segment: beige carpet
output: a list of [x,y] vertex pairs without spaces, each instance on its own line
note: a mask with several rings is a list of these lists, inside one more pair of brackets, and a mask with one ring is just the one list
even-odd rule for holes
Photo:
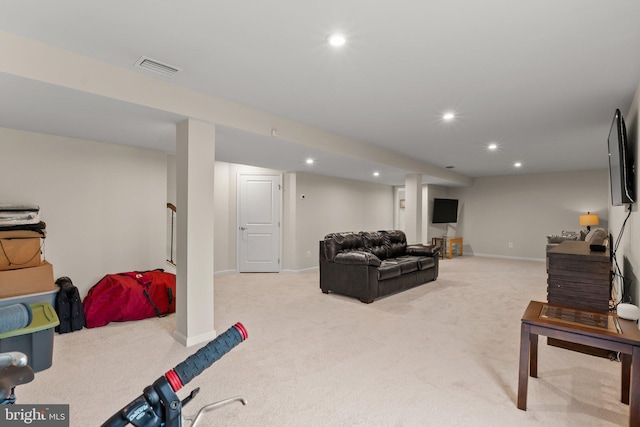
[[[529,300],[546,300],[545,263],[473,257],[462,257],[442,261],[439,280],[368,304],[336,295],[321,294],[317,273],[284,275],[274,274],[235,274],[215,278],[215,325],[219,334],[240,320],[246,326],[250,337],[180,391],[182,398],[194,387],[202,387],[199,396],[184,409],[187,414],[195,413],[200,406],[235,395],[244,395],[249,405],[234,404],[207,414],[207,426],[627,426],[629,406],[620,403],[620,363],[547,346],[542,337],[539,352],[539,379],[530,379],[527,412],[516,409],[520,318]],[[100,425],[107,417],[140,394],[143,388],[199,348],[184,348],[173,340],[174,316],[117,324],[55,336],[53,367],[36,375],[35,381],[18,389],[19,403],[70,403],[72,426]]]

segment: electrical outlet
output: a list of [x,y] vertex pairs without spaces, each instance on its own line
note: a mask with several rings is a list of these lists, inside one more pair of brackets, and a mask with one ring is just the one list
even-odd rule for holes
[[513,248],[513,243],[511,242],[508,243],[508,248]]
[[311,257],[311,251],[307,251],[306,253],[306,257]]

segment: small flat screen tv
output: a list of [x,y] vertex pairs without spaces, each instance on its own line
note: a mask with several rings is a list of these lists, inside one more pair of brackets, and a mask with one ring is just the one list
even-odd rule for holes
[[457,223],[458,205],[458,199],[447,199],[435,198],[434,200],[432,216],[432,223]]
[[626,129],[623,117],[619,109],[617,109],[614,116],[608,139],[609,166],[612,206],[620,206],[626,204],[631,204],[635,202],[635,185],[634,162],[628,146]]

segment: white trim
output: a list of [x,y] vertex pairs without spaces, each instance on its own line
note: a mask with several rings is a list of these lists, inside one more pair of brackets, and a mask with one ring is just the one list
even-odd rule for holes
[[219,276],[231,274],[236,274],[237,272],[238,271],[233,269],[230,269],[226,270],[214,271],[214,276]]
[[205,333],[195,336],[187,337],[176,329],[173,334],[173,338],[179,343],[187,347],[206,342],[210,341],[216,338],[217,334],[215,330],[209,331]]
[[310,272],[319,270],[319,266],[315,266],[317,267],[313,267],[304,269],[297,270],[287,269],[282,269],[280,273],[283,274],[298,274]]
[[538,258],[519,257],[507,256],[500,255],[488,254],[473,253],[468,255],[474,256],[503,259],[518,260],[527,261],[546,262],[546,261],[543,257],[542,259]]

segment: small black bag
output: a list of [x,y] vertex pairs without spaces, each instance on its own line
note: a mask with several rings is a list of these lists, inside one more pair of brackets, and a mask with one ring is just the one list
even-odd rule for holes
[[85,318],[81,299],[77,287],[73,285],[70,277],[61,277],[54,282],[61,288],[56,297],[56,311],[58,315],[60,323],[55,329],[60,334],[72,332],[81,329],[86,326]]

